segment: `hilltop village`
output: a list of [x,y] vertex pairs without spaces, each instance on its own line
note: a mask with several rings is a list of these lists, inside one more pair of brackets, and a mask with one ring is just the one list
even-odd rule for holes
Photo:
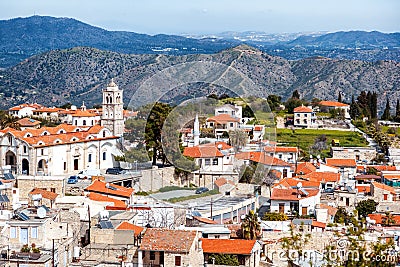
[[[178,130],[180,162],[168,153],[168,145],[161,140],[167,130],[157,132],[156,114],[145,118],[148,126],[137,127],[142,112],[124,110],[123,91],[113,80],[102,90],[103,104],[96,108],[70,106],[66,108],[49,107],[28,103],[11,107],[2,120],[0,135],[0,266],[291,266],[352,266],[356,262],[373,266],[394,266],[398,261],[400,222],[400,150],[398,146],[400,107],[396,107],[396,116],[390,117],[390,107],[384,110],[381,121],[377,119],[376,95],[365,93],[349,104],[343,103],[340,94],[338,101],[314,100],[310,103],[302,101],[297,90],[284,106],[278,97],[272,95],[264,102],[246,104],[243,99],[212,96],[215,106],[210,113],[198,112]],[[147,140],[142,141],[137,133],[145,127]],[[167,106],[158,102],[152,109],[161,112],[158,108]],[[373,265],[380,262],[388,265]]]

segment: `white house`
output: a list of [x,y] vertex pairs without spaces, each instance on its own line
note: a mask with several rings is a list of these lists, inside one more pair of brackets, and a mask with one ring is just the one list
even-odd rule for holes
[[321,113],[322,112],[328,112],[333,109],[340,109],[344,111],[344,114],[346,119],[350,119],[351,118],[349,113],[350,109],[350,105],[335,101],[320,101],[319,104]]
[[357,167],[356,160],[354,159],[343,159],[331,158],[327,158],[326,161],[326,165],[330,167],[334,167],[339,169],[339,173],[341,174],[341,181],[342,183],[346,183],[354,177],[357,171]]
[[299,149],[296,147],[290,147],[272,146],[266,146],[264,149],[265,151],[268,155],[290,163],[295,163],[298,159]]
[[312,108],[308,107],[301,105],[303,106],[297,107],[294,110],[294,126],[297,127],[308,128],[312,128],[316,126],[316,116]]
[[224,132],[228,132],[235,129],[239,128],[239,124],[240,120],[239,118],[233,117],[228,114],[222,114],[215,116],[208,118],[207,118],[206,122],[207,128],[212,128],[216,137],[221,136]]
[[242,117],[242,106],[227,104],[224,105],[216,108],[215,109],[215,116],[221,115],[223,114],[227,114],[231,117],[241,119]]
[[320,190],[317,188],[304,188],[300,187],[296,188],[278,188],[273,188],[270,200],[271,200],[271,212],[278,212],[286,214],[290,214],[309,215],[314,214],[316,206],[320,204]]
[[18,117],[26,117],[31,116],[33,115],[33,111],[37,109],[44,108],[42,105],[34,103],[35,104],[23,104],[16,106],[13,107],[9,109],[9,114]]

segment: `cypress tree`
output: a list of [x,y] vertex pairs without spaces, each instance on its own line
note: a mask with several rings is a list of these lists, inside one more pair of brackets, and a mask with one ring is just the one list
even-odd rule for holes
[[398,122],[400,121],[400,104],[399,99],[397,99],[396,108],[395,121]]
[[293,90],[292,97],[292,98],[296,99],[300,99],[300,95],[298,91],[299,90],[295,90],[294,92]]
[[373,92],[371,98],[371,117],[373,118],[377,118],[377,93],[375,92]]
[[390,120],[390,105],[389,100],[387,97],[386,106],[384,110],[383,114],[381,118],[383,120]]
[[342,102],[342,96],[340,91],[339,90],[338,99],[337,101],[339,102]]

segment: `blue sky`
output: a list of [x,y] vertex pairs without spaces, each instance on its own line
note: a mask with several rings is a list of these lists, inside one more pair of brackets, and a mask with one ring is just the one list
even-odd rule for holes
[[151,34],[164,33],[194,33],[198,34],[207,33],[216,33],[226,31],[245,31],[249,30],[262,31],[269,33],[323,31],[376,30],[384,32],[400,32],[400,0],[250,0],[113,0],[0,0],[0,19],[7,19],[15,17],[25,17],[33,15],[46,15],[58,17],[72,17],[87,23],[110,30],[125,30]]

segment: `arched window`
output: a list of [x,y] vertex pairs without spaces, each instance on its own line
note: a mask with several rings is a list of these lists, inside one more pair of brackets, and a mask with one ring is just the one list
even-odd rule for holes
[[75,125],[77,125],[77,120],[75,120]]
[[103,152],[102,156],[103,160],[106,160],[106,152]]
[[27,146],[25,144],[23,147],[23,153],[27,153]]
[[86,120],[83,120],[83,125],[86,125]]
[[106,131],[104,129],[103,134],[103,138],[106,137]]
[[88,162],[92,162],[92,154],[88,154]]

